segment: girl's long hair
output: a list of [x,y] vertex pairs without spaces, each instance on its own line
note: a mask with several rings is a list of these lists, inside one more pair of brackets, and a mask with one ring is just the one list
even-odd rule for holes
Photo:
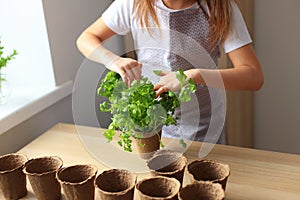
[[[236,0],[197,0],[199,1],[203,1],[207,4],[208,8],[210,14],[206,13],[208,19],[210,24],[210,41],[211,45],[215,44],[218,42],[224,42],[228,35],[231,29],[232,23],[232,3]],[[154,6],[155,0],[135,0],[135,8],[139,17],[140,23],[142,27],[149,27],[149,17],[151,17],[155,23],[155,24],[159,26],[159,22]],[[204,8],[201,9],[205,10]]]

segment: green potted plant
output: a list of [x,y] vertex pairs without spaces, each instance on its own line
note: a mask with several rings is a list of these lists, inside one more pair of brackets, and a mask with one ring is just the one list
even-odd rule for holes
[[1,39],[0,40],[0,104],[4,103],[6,97],[5,92],[3,86],[4,88],[4,83],[7,81],[4,74],[3,73],[3,68],[7,66],[8,62],[15,58],[15,56],[19,53],[15,50],[13,50],[13,52],[5,56],[4,55],[4,46],[2,46]]
[[[100,104],[100,110],[103,112],[110,112],[112,115],[112,121],[108,128],[104,133],[104,135],[109,142],[113,140],[116,134],[119,138],[117,143],[126,151],[132,152],[132,142],[137,141],[142,153],[151,152],[158,149],[160,145],[163,146],[160,137],[162,126],[176,125],[177,121],[173,116],[175,109],[179,107],[181,103],[190,101],[191,97],[191,94],[195,92],[196,86],[191,78],[185,85],[186,76],[181,70],[177,72],[176,76],[181,85],[180,90],[177,92],[169,91],[162,94],[157,98],[154,90],[154,86],[147,78],[142,77],[140,81],[134,80],[130,87],[127,87],[118,74],[111,71],[108,72],[101,82],[97,92],[101,97],[107,97],[107,100]],[[154,145],[156,149],[148,148],[147,140],[158,142],[158,145]],[[185,144],[182,138],[181,144]]]

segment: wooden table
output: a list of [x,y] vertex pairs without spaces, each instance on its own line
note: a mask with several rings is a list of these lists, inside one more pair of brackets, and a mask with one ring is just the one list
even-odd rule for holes
[[[209,155],[206,158],[229,164],[231,169],[231,174],[228,181],[226,192],[226,200],[245,200],[249,199],[258,200],[300,200],[300,156],[288,154],[272,152],[221,145],[216,145]],[[74,125],[64,124],[58,124],[52,128],[23,148],[18,152],[25,154],[30,158],[52,155],[58,156],[62,158],[65,166],[81,163],[87,163],[96,165],[100,172],[107,168],[98,162],[83,146],[78,136],[77,130]],[[202,143],[194,142],[184,154],[187,158],[189,162],[198,158],[198,154],[199,148]],[[80,127],[81,134],[99,133],[99,129],[90,127]],[[34,199],[30,186],[28,183],[29,195],[25,199]]]

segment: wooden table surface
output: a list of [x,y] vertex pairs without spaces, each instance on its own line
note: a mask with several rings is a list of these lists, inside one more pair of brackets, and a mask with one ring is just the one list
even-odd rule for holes
[[[257,200],[300,200],[300,155],[295,155],[273,152],[250,149],[220,145],[216,145],[206,158],[229,164],[231,171],[226,190],[226,200],[246,200],[250,199]],[[61,157],[64,162],[64,166],[72,165],[82,163],[95,164],[100,172],[108,168],[99,162],[87,151],[78,135],[78,126],[67,124],[58,124],[52,128],[23,148],[18,152],[24,154],[31,158],[53,155]],[[199,159],[198,154],[199,149],[202,143],[194,142],[184,154],[190,162],[196,159]],[[80,127],[80,134],[99,134],[99,129],[90,127]],[[30,185],[28,184],[29,195],[25,199],[34,199],[34,195],[31,191]],[[106,151],[101,153],[107,154]],[[139,177],[146,176],[144,174]]]

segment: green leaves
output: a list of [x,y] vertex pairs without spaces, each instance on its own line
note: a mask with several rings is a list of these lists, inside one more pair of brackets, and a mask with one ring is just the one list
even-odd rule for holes
[[115,134],[115,131],[110,129],[109,129],[105,131],[104,130],[104,135],[107,139],[109,143],[110,142],[112,141]]
[[187,145],[184,141],[183,139],[179,139],[181,140],[179,141],[183,148],[186,148],[187,146]]
[[176,77],[179,81],[181,85],[181,87],[183,87],[185,83],[185,81],[187,77],[184,73],[183,70],[179,70],[178,72],[177,70]]
[[153,71],[156,75],[160,76],[162,72],[162,70],[153,70]]
[[9,61],[15,58],[15,56],[18,54],[17,50],[12,50],[14,51],[10,54],[6,56],[3,56],[4,52],[4,46],[1,45],[1,39],[0,41],[0,70],[4,67],[6,67]]
[[119,81],[121,77],[118,74],[111,71],[109,71],[101,82],[100,86],[97,91],[97,94],[103,97],[109,97],[111,96]]
[[182,70],[179,70],[176,75],[177,79],[179,80],[181,85],[181,89],[179,93],[178,98],[181,103],[187,102],[191,100],[191,94],[195,92],[196,90],[196,86],[193,80],[194,79],[189,79],[186,85],[185,82],[187,77]]
[[[156,132],[164,125],[168,126],[177,124],[177,122],[173,115],[176,108],[178,108],[182,102],[187,102],[189,97],[195,90],[195,86],[190,80],[185,86],[186,75],[181,71],[177,72],[177,77],[181,84],[181,89],[178,95],[171,91],[163,93],[158,99],[154,90],[154,86],[147,78],[142,77],[140,81],[133,81],[130,87],[127,87],[124,82],[122,82],[119,75],[111,71],[106,74],[97,91],[98,95],[109,98],[108,100],[99,105],[102,112],[109,112],[113,114],[112,121],[108,130],[104,132],[104,136],[111,142],[115,134],[115,130],[120,130],[121,132],[118,143],[126,151],[131,151],[132,138],[141,140],[142,136],[136,132],[144,133],[149,132]],[[156,69],[156,73],[160,73],[162,72]]]
[[122,146],[125,151],[132,152],[131,145],[132,144],[132,140],[130,139],[131,137],[131,133],[128,133],[124,132],[126,133],[121,133],[119,137],[120,137],[120,141],[119,139],[118,143],[121,147]]
[[1,41],[0,39],[0,91],[2,87],[2,82],[6,81],[6,80],[3,76],[3,74],[1,74],[1,69],[7,66],[8,62],[13,59],[15,58],[15,56],[19,53],[15,50],[13,50],[13,52],[7,56],[3,56],[4,52],[4,46],[2,46]]
[[102,102],[104,103],[100,104],[100,110],[103,112],[110,112],[109,104],[106,102]]

